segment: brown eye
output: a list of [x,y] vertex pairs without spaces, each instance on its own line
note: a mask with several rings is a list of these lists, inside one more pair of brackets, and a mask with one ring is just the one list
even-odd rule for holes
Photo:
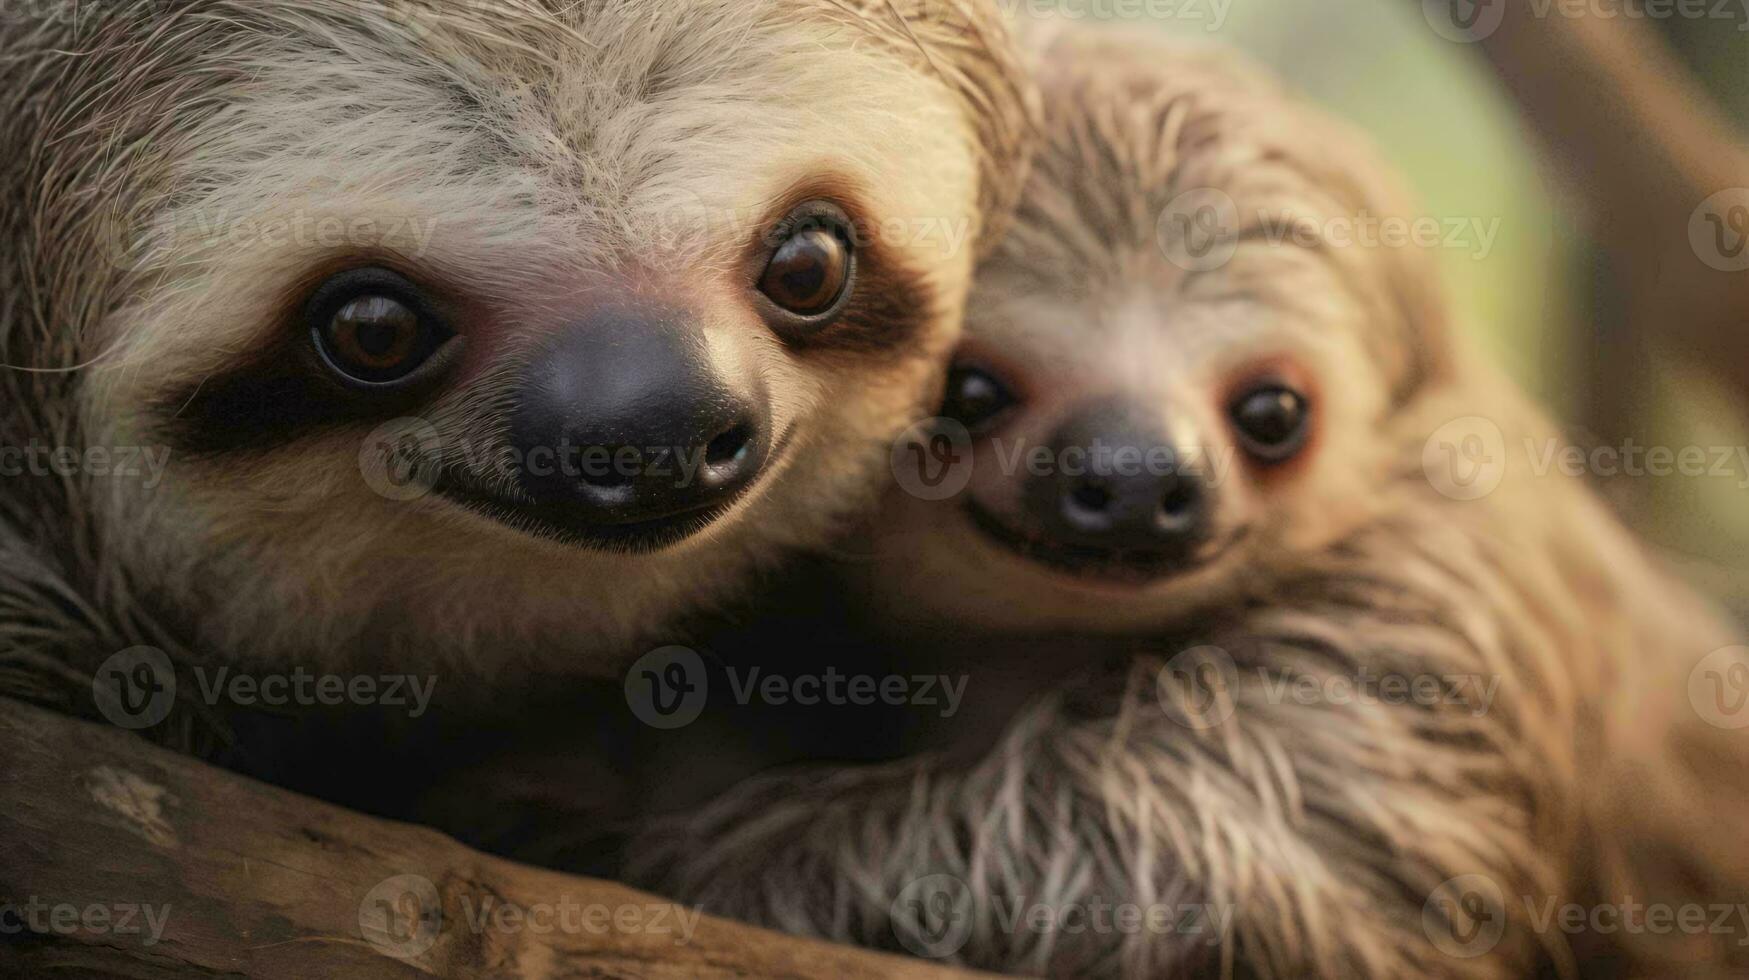
[[847,294],[852,272],[852,250],[842,224],[827,215],[813,215],[790,232],[772,254],[759,282],[759,288],[770,300],[785,311],[800,317],[817,318],[832,312]]
[[945,399],[941,412],[943,416],[957,420],[974,434],[988,430],[1017,400],[1006,386],[993,375],[981,369],[968,366],[957,366],[950,371]]
[[415,286],[395,273],[378,269],[362,269],[343,273],[322,284],[307,310],[311,329],[327,366],[348,380],[369,385],[384,385],[400,381],[415,373],[452,336],[439,320],[428,312]]
[[418,349],[420,326],[418,315],[399,301],[388,296],[367,296],[351,300],[336,313],[328,325],[325,336],[338,360],[363,372],[392,372],[404,367]]
[[1310,407],[1308,399],[1301,393],[1281,383],[1266,383],[1247,390],[1232,402],[1229,412],[1240,442],[1248,453],[1264,463],[1281,463],[1297,455],[1306,445],[1310,429]]

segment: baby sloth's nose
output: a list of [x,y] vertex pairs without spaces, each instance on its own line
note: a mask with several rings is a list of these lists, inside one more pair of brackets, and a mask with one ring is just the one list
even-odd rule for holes
[[1197,475],[1186,470],[1182,454],[1174,449],[1161,424],[1141,406],[1121,401],[1099,402],[1074,411],[1053,434],[1050,449],[1054,464],[1050,472],[1032,477],[1028,502],[1038,523],[1063,544],[1106,551],[1168,557],[1189,549],[1204,535],[1207,513],[1205,489]]
[[756,380],[726,378],[713,364],[696,324],[667,310],[607,309],[569,326],[533,358],[525,374],[510,425],[511,442],[522,458],[521,483],[539,506],[566,508],[578,519],[607,527],[700,517],[728,503],[753,483],[767,459],[769,426],[765,400]]

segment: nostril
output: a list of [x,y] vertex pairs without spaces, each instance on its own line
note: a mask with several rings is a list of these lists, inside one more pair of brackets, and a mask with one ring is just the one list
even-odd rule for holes
[[1076,506],[1085,511],[1093,513],[1102,513],[1109,508],[1114,498],[1110,491],[1104,487],[1096,484],[1088,483],[1079,486],[1072,492],[1071,499]]
[[706,463],[714,467],[727,467],[741,463],[750,455],[753,442],[753,432],[751,427],[745,424],[736,424],[711,440],[706,449]]
[[1162,526],[1169,530],[1175,530],[1195,521],[1199,514],[1201,495],[1199,488],[1194,480],[1179,478],[1161,499],[1159,518]]
[[1061,499],[1060,508],[1061,519],[1079,533],[1104,534],[1110,530],[1114,520],[1112,512],[1118,500],[1111,489],[1097,482],[1084,480],[1079,482]]

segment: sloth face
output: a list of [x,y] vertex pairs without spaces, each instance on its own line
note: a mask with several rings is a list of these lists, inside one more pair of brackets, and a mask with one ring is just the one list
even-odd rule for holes
[[937,503],[894,492],[876,533],[875,588],[894,614],[939,617],[1000,629],[1127,632],[1166,624],[1207,603],[1265,583],[1361,524],[1401,478],[1390,420],[1426,370],[1439,323],[1421,260],[1402,249],[1347,246],[1333,237],[1360,215],[1400,215],[1367,176],[1378,168],[1352,148],[1355,139],[1292,106],[1259,81],[1187,57],[1169,74],[1139,62],[1134,46],[1101,53],[1094,45],[1046,80],[1051,139],[1006,244],[980,270],[968,311],[968,337],[949,375],[940,415],[972,437],[970,477],[964,491]]
[[[480,5],[338,4],[328,17],[259,11],[185,25],[211,34],[188,75],[212,64],[213,90],[181,95],[125,256],[133,291],[104,325],[82,412],[100,439],[166,441],[174,452],[169,478],[152,496],[105,502],[123,554],[187,609],[201,640],[247,655],[338,656],[357,649],[543,657],[595,669],[682,606],[704,602],[762,556],[815,539],[871,489],[884,444],[923,409],[958,330],[990,163],[964,98],[915,51],[895,8],[864,21],[837,4],[680,3],[548,5],[521,0]],[[976,71],[962,48],[933,55]]]

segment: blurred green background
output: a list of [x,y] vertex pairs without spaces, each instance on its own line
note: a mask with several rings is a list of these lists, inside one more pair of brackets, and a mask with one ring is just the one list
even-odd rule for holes
[[[1410,180],[1426,216],[1499,220],[1498,241],[1483,258],[1468,249],[1440,249],[1448,286],[1462,322],[1540,400],[1581,445],[1620,445],[1626,437],[1641,445],[1731,447],[1749,445],[1743,406],[1691,366],[1609,347],[1590,312],[1606,302],[1594,292],[1604,282],[1579,214],[1563,206],[1560,189],[1542,166],[1535,141],[1477,47],[1448,41],[1433,30],[1414,0],[1184,0],[1175,16],[1131,18],[1129,29],[1170,31],[1244,49],[1307,95],[1365,128]],[[1732,478],[1620,477],[1599,484],[1618,511],[1694,581],[1749,614],[1749,489],[1749,471]],[[1749,31],[1749,1],[1731,10],[1735,18],[1641,21],[1667,39],[1739,124],[1749,117]]]

